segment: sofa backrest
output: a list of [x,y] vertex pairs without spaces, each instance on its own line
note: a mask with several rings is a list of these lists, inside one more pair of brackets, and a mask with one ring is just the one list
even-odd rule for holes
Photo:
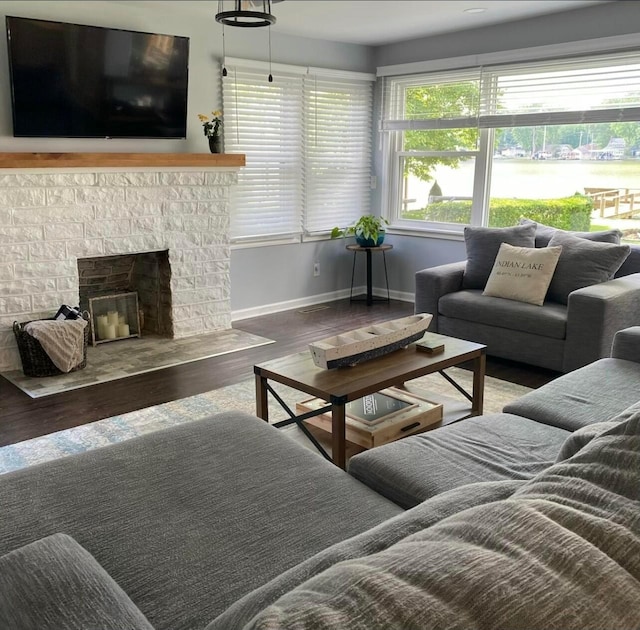
[[380,551],[334,564],[282,596],[251,620],[242,630],[284,630],[288,628],[335,630],[454,627],[459,628],[599,630],[606,628],[640,629],[640,522],[638,505],[640,477],[640,412],[595,437],[568,460],[560,462],[523,484],[508,498],[465,509],[403,539]]
[[640,245],[631,245],[631,252],[614,277],[619,277],[629,275],[635,273],[640,273]]

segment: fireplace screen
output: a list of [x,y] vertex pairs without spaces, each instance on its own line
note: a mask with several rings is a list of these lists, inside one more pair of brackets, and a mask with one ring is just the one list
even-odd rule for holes
[[[94,299],[94,310],[101,309],[100,315],[104,315],[101,302],[95,302],[96,297],[121,300],[120,295],[136,294],[138,305],[139,319],[129,321],[130,334],[151,335],[173,338],[173,324],[171,280],[171,268],[168,250],[78,259],[80,309],[90,311],[89,301]],[[107,311],[118,311],[119,315],[127,314],[128,320],[132,318],[135,313],[128,314],[133,307],[116,306],[112,304],[106,307]],[[106,339],[100,335],[100,328],[97,322],[93,322],[97,341]],[[120,337],[116,328],[116,339]],[[134,327],[139,321],[139,329]],[[130,296],[129,301],[134,302]]]
[[141,336],[140,317],[137,292],[129,292],[111,295],[89,298],[89,309],[91,324],[92,345],[128,338]]

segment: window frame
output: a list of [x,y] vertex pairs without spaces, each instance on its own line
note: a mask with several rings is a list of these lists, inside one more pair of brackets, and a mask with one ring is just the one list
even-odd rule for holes
[[[381,196],[381,213],[390,223],[389,232],[461,239],[465,225],[402,219],[402,184],[401,163],[402,157],[436,157],[447,154],[476,156],[474,176],[472,209],[470,226],[484,226],[488,225],[493,151],[496,130],[506,125],[488,122],[492,117],[503,123],[492,104],[491,91],[501,70],[512,73],[547,66],[551,68],[576,63],[594,64],[594,69],[602,66],[603,62],[632,57],[640,64],[640,53],[636,47],[631,51],[611,49],[599,52],[584,42],[574,44],[550,46],[454,59],[437,60],[433,62],[420,62],[379,68],[377,73],[382,86],[382,102],[380,106],[379,143],[382,154],[381,165],[383,185]],[[402,135],[405,130],[425,128],[432,129],[442,128],[432,121],[403,121],[399,112],[400,100],[396,90],[436,82],[439,75],[454,76],[458,73],[462,80],[475,70],[481,73],[479,90],[481,102],[476,124],[479,133],[478,150],[473,152],[402,151]],[[625,113],[631,120],[640,120],[640,108],[629,107]],[[566,124],[564,113],[556,113],[554,118],[558,124]],[[600,118],[600,109],[585,113],[587,117]],[[629,43],[629,37],[607,38],[625,44]],[[458,129],[446,119],[442,119],[443,127]],[[520,124],[510,124],[514,127],[527,126],[524,118]],[[481,64],[487,62],[486,68]]]
[[[309,225],[318,225],[318,188],[326,185],[326,180],[313,178],[310,173],[314,164],[321,164],[323,160],[322,148],[312,142],[316,131],[326,132],[329,124],[318,117],[308,121],[309,111],[319,111],[316,86],[326,86],[334,82],[341,92],[352,91],[353,109],[347,106],[347,130],[363,155],[368,156],[365,165],[351,161],[353,165],[341,165],[342,177],[337,178],[336,183],[344,182],[344,172],[352,169],[358,182],[357,186],[343,186],[345,213],[334,215],[342,227],[349,224],[360,216],[372,212],[371,187],[373,141],[372,134],[375,74],[334,70],[314,67],[273,64],[245,59],[225,58],[223,63],[227,70],[227,78],[223,78],[223,102],[225,111],[232,110],[224,126],[225,148],[247,154],[247,166],[239,176],[239,185],[231,196],[232,223],[234,210],[242,201],[243,183],[249,196],[260,184],[260,178],[253,185],[250,179],[250,166],[251,152],[261,145],[259,141],[242,142],[242,108],[250,106],[251,96],[238,107],[237,93],[234,100],[234,72],[264,73],[264,87],[268,90],[267,76],[271,70],[276,86],[279,75],[299,84],[297,100],[292,108],[298,117],[293,124],[301,130],[291,141],[291,131],[287,137],[296,147],[296,168],[300,181],[300,196],[293,214],[295,228],[281,233],[267,232],[252,234],[247,229],[244,234],[235,233],[231,239],[232,246],[241,247],[305,242],[328,238],[331,228],[310,230]],[[254,121],[245,131],[250,139],[259,129],[260,121]],[[351,116],[361,117],[365,113],[359,128],[354,128]],[[251,228],[251,210],[244,211],[245,225]],[[318,120],[324,127],[318,130]],[[265,176],[256,171],[258,178]],[[276,159],[279,151],[273,150]],[[358,203],[353,203],[354,193]],[[243,173],[247,181],[242,183]]]

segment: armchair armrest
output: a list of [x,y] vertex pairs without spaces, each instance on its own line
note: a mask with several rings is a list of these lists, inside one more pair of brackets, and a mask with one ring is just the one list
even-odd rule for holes
[[415,313],[430,313],[434,316],[428,330],[438,332],[438,302],[443,295],[461,290],[463,276],[466,265],[466,261],[459,262],[442,265],[418,271],[415,275]]
[[640,324],[640,272],[580,289],[570,293],[568,301],[566,342],[563,363],[563,371],[568,372],[601,358],[610,356],[614,335],[620,330]]
[[615,334],[611,354],[612,358],[627,360],[631,361],[640,362],[640,326],[635,326],[626,329],[620,330]]

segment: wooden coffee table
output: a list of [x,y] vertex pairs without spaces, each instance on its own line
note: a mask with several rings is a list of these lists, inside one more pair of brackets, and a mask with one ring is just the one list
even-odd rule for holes
[[[381,357],[350,367],[328,370],[316,367],[309,351],[283,357],[254,366],[256,389],[256,413],[262,420],[269,421],[268,392],[272,394],[289,415],[289,419],[274,423],[277,428],[295,423],[324,455],[341,468],[345,468],[346,458],[345,423],[345,404],[392,386],[400,386],[405,382],[432,373],[439,372],[471,401],[470,413],[465,417],[482,414],[486,357],[484,345],[440,335],[445,344],[445,351],[434,356],[417,350],[415,344]],[[270,385],[269,380],[280,383],[327,401],[327,407],[301,415],[295,415]],[[304,424],[302,420],[330,411],[332,418],[332,458],[330,458]],[[473,362],[473,390],[471,395],[466,392],[443,370],[469,361]]]

